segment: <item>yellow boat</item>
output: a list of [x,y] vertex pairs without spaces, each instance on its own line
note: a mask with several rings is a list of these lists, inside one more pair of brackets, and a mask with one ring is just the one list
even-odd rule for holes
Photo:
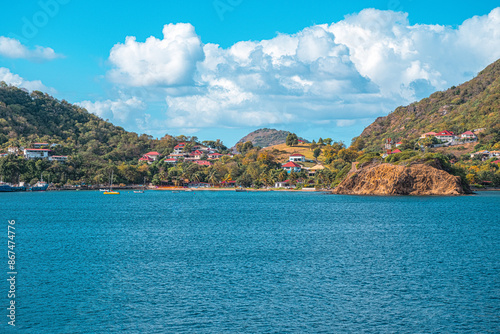
[[113,171],[110,178],[110,186],[109,190],[103,192],[104,195],[118,195],[121,194],[117,191],[113,191],[112,187]]

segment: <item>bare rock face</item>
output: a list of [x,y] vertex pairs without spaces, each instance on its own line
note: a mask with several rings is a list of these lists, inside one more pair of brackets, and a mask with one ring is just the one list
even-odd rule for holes
[[409,167],[385,163],[383,164],[367,166],[351,173],[334,189],[333,194],[374,195],[461,195],[466,193],[461,184],[460,177],[452,175],[443,170],[423,164],[416,164]]

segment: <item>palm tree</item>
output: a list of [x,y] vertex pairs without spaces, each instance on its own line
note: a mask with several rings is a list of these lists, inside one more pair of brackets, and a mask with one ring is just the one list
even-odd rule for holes
[[215,169],[211,169],[208,174],[208,178],[207,178],[210,184],[211,182],[212,186],[214,186],[220,182],[220,180],[219,175],[218,175],[216,170]]
[[285,181],[288,176],[287,172],[285,170],[281,169],[278,174],[278,180],[281,181]]

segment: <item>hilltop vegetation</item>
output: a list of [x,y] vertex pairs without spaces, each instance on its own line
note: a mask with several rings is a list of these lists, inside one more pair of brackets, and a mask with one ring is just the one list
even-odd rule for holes
[[457,87],[452,87],[444,92],[437,92],[422,100],[405,107],[399,107],[386,117],[380,117],[363,131],[360,137],[364,139],[369,150],[380,151],[383,146],[383,140],[386,138],[414,140],[424,133],[432,131],[436,132],[447,130],[460,134],[468,130],[483,128],[488,130],[479,135],[483,143],[498,142],[495,138],[500,132],[500,59],[479,73],[477,77]]
[[[238,141],[238,143],[244,143],[250,141],[254,146],[265,147],[282,144],[285,143],[286,139],[290,132],[286,131],[266,128],[262,128],[252,132],[247,135]],[[302,138],[298,138],[307,143],[308,141]]]

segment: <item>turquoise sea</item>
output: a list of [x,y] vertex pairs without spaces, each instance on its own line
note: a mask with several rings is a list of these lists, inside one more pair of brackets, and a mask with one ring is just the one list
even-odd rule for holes
[[[457,197],[376,197],[327,195],[318,193],[262,192],[189,192],[149,191],[143,194],[124,192],[118,196],[107,196],[94,191],[81,192],[0,193],[0,219],[2,266],[0,333],[345,333],[500,333],[500,192],[482,192],[476,195]],[[16,292],[16,327],[8,326],[8,220],[15,220]]]

